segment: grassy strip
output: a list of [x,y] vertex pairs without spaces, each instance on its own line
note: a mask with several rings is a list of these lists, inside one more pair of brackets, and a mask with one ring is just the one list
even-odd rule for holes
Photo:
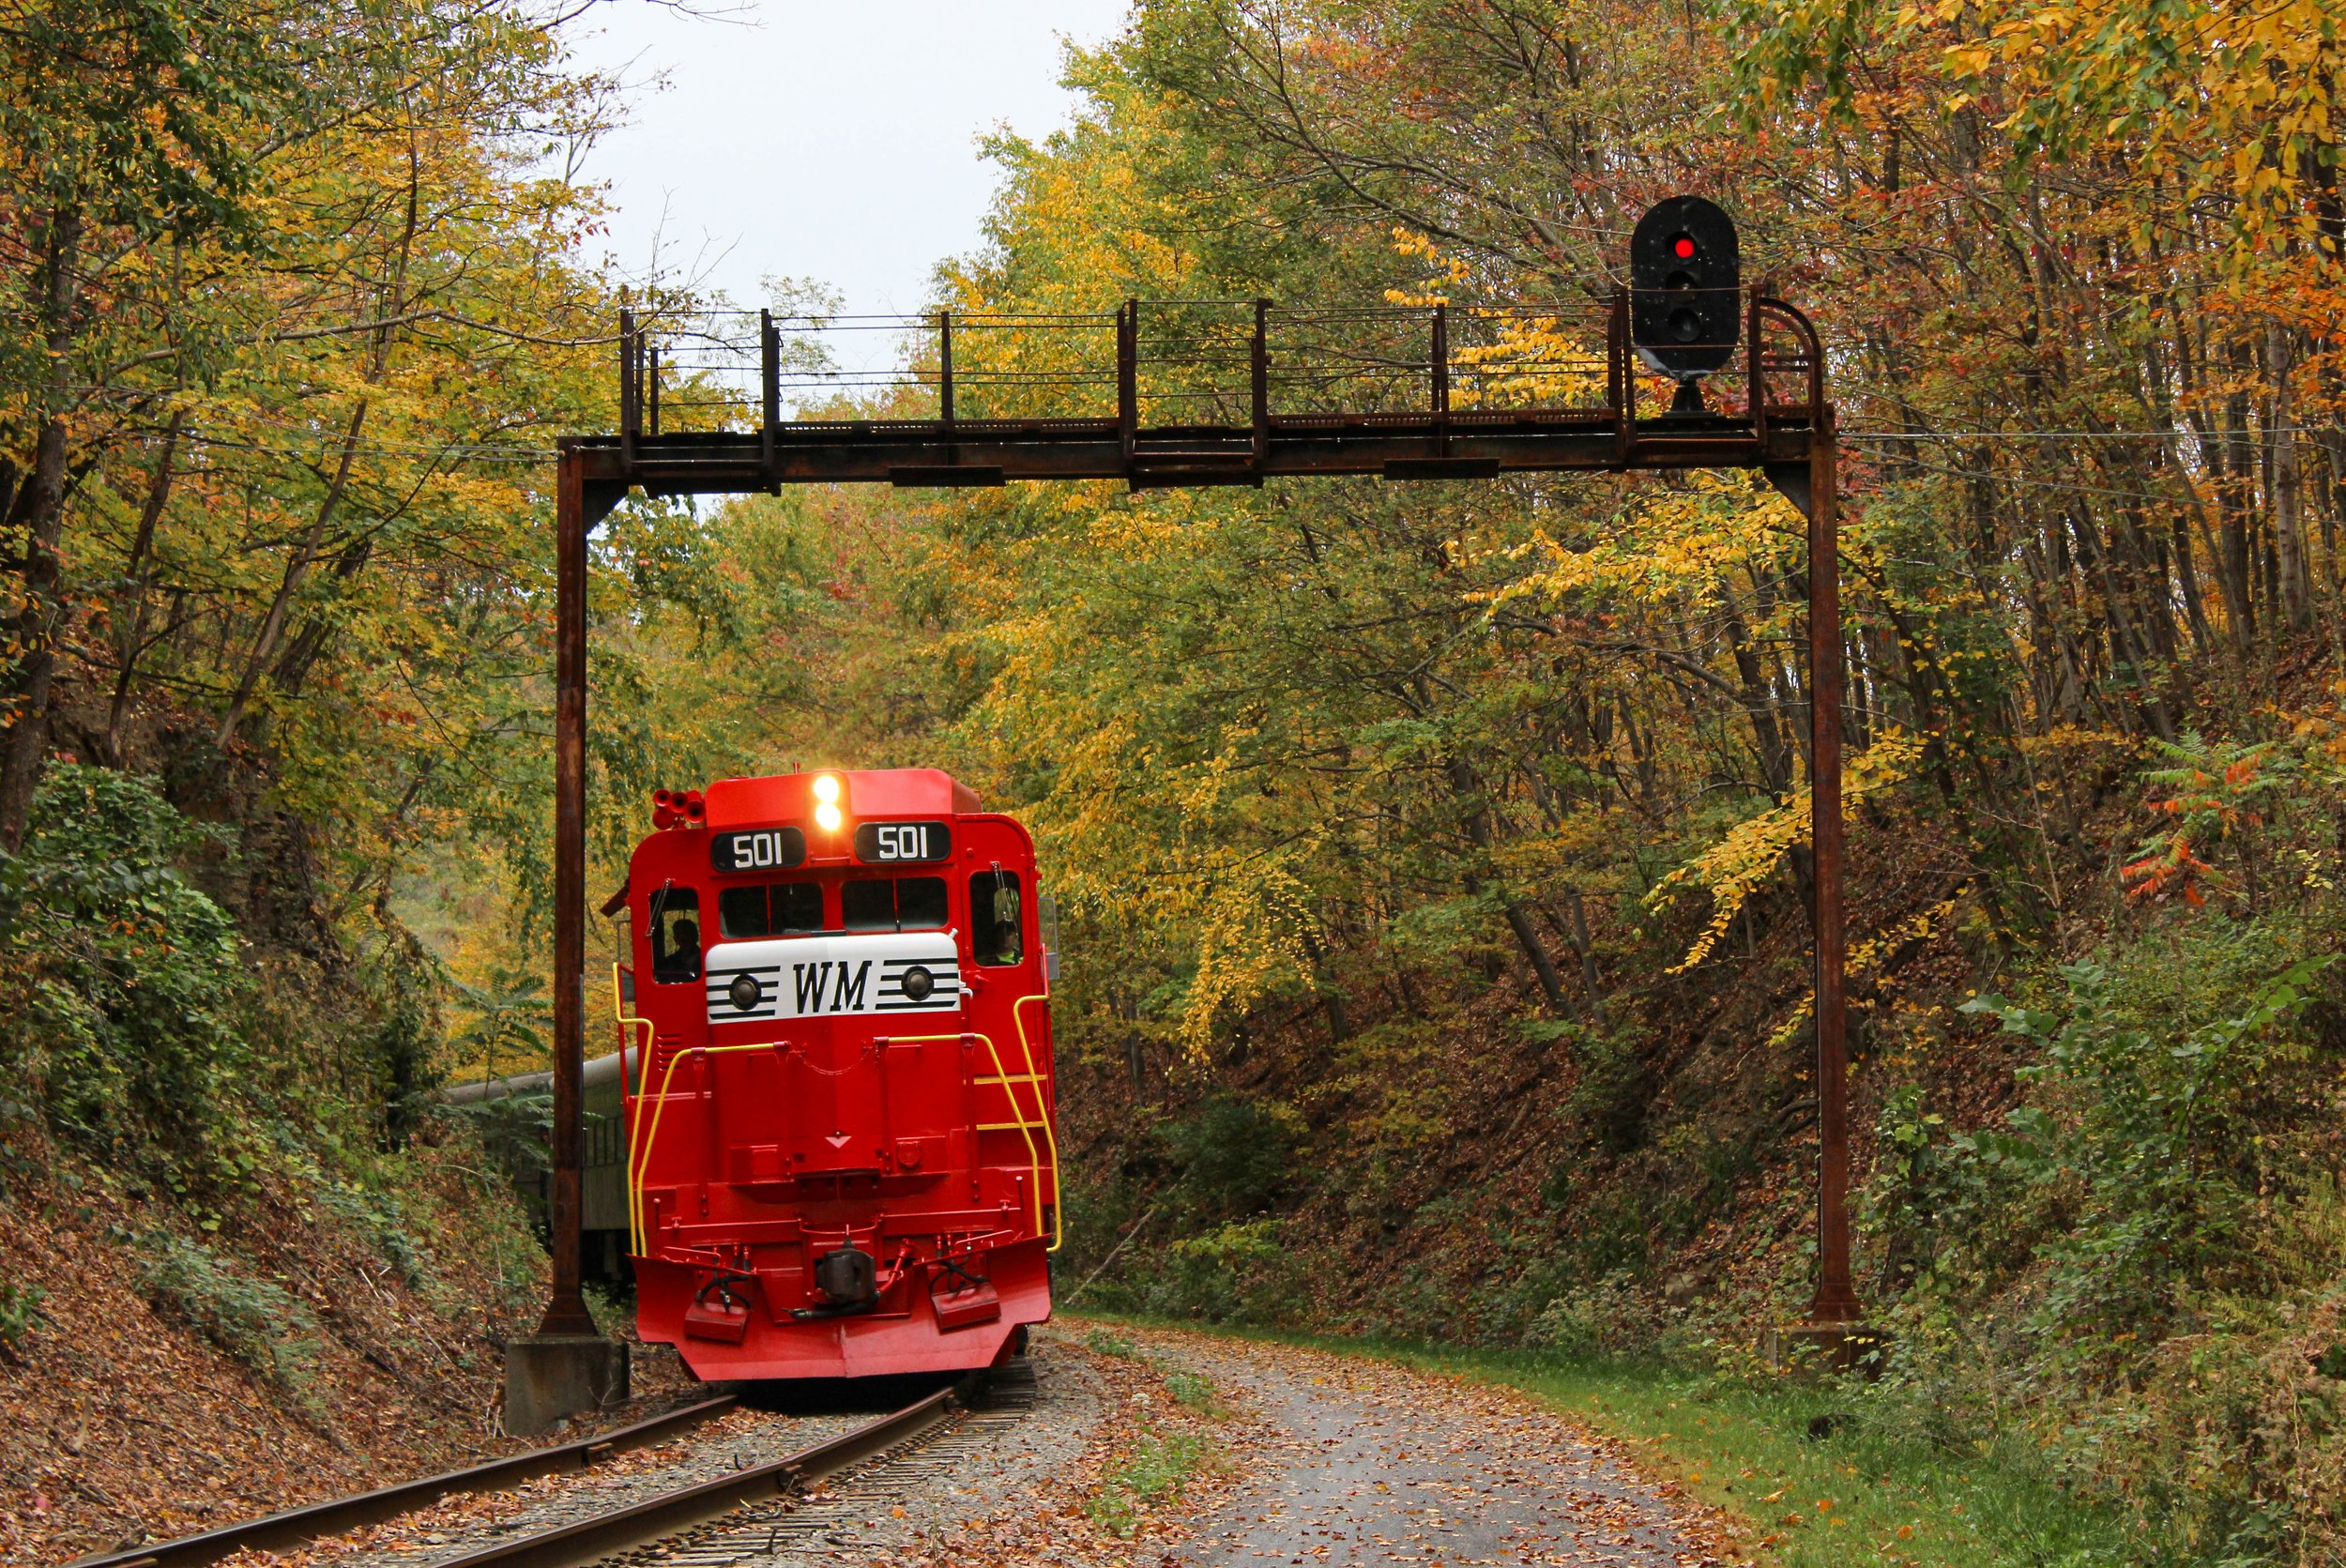
[[1596,1429],[1638,1444],[1645,1468],[1744,1522],[1766,1560],[1789,1568],[1849,1568],[1857,1562],[1893,1568],[2093,1568],[2133,1561],[2121,1524],[2059,1489],[1990,1444],[1971,1456],[1887,1434],[1851,1414],[1863,1393],[1829,1381],[1789,1380],[1757,1385],[1665,1366],[1592,1361],[1544,1352],[1470,1349],[1211,1327],[1185,1322],[1120,1317],[1137,1326],[1176,1328],[1379,1359],[1418,1370],[1458,1375],[1518,1389]]
[[1192,1473],[1209,1464],[1212,1453],[1206,1439],[1195,1433],[1158,1434],[1145,1431],[1136,1445],[1104,1473],[1099,1493],[1084,1506],[1086,1514],[1105,1531],[1122,1540],[1134,1537],[1147,1513],[1169,1494],[1179,1494]]
[[[1164,1433],[1143,1421],[1136,1443],[1104,1472],[1098,1492],[1084,1507],[1092,1523],[1120,1539],[1133,1539],[1149,1513],[1165,1498],[1179,1496],[1193,1474],[1218,1462],[1217,1447],[1205,1433],[1194,1429]],[[1211,1380],[1182,1370],[1165,1367],[1131,1342],[1097,1327],[1085,1338],[1086,1347],[1099,1354],[1135,1362],[1160,1376],[1177,1404],[1203,1422],[1218,1421],[1222,1415]]]

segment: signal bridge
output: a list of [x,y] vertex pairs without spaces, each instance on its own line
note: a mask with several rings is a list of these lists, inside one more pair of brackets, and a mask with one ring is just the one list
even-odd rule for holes
[[1385,305],[1287,311],[1267,300],[1132,300],[1102,312],[799,319],[739,312],[623,315],[619,335],[620,430],[558,444],[555,1063],[550,1206],[554,1282],[540,1338],[574,1346],[594,1330],[579,1292],[579,1109],[584,1035],[586,589],[588,530],[632,489],[655,495],[757,493],[810,482],[983,488],[1020,480],[1123,480],[1134,489],[1260,484],[1277,477],[1377,476],[1388,480],[1472,480],[1544,471],[1757,470],[1806,513],[1816,1066],[1819,1101],[1818,1278],[1803,1336],[1845,1363],[1873,1343],[1851,1280],[1841,770],[1843,651],[1838,583],[1836,429],[1820,335],[1797,308],[1741,283],[1738,236],[1725,213],[1702,198],[1674,197],[1648,210],[1631,236],[1628,288],[1592,288],[1553,306]]
[[1653,310],[1650,296],[1626,291],[1559,307],[1396,307],[1286,311],[1266,300],[1128,301],[1110,313],[1046,316],[941,312],[926,317],[778,318],[763,312],[622,317],[619,359],[621,426],[617,435],[570,440],[587,483],[667,495],[769,491],[786,484],[884,482],[903,487],[986,487],[1013,480],[1122,480],[1135,488],[1254,484],[1273,477],[1365,475],[1398,480],[1492,479],[1510,472],[1755,467],[1798,483],[1823,408],[1823,358],[1814,328],[1793,306],[1758,292],[1699,291],[1694,296],[1732,325],[1706,399],[1654,371],[1640,354],[1632,322]]

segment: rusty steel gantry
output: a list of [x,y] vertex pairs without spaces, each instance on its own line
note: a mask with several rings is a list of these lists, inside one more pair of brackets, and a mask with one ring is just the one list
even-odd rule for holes
[[[1800,311],[1758,290],[1741,297],[1742,341],[1699,412],[1667,408],[1631,338],[1631,295],[1616,288],[1574,305],[1470,312],[1443,305],[1285,312],[1266,301],[1128,301],[1111,313],[778,320],[764,312],[621,316],[619,433],[562,440],[557,452],[557,684],[554,1121],[549,1210],[555,1279],[541,1335],[593,1332],[579,1289],[579,1144],[584,1034],[586,598],[588,533],[632,489],[654,496],[775,493],[784,485],[887,483],[901,487],[991,487],[1015,480],[1122,480],[1135,489],[1259,484],[1282,477],[1377,476],[1388,480],[1467,480],[1538,472],[1755,469],[1805,512],[1813,845],[1814,1001],[1820,1141],[1818,1186],[1819,1273],[1808,1323],[1835,1347],[1863,1317],[1851,1277],[1841,753],[1844,671],[1838,586],[1836,427],[1819,335]],[[809,343],[861,332],[886,344],[882,369],[843,367]]]

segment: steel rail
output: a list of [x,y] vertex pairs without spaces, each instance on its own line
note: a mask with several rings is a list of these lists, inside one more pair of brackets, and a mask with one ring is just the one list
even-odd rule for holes
[[966,1407],[967,1398],[985,1378],[982,1371],[874,1422],[785,1457],[580,1521],[443,1560],[436,1568],[575,1568],[662,1540],[723,1516],[746,1503],[785,1496],[906,1444],[926,1439]]
[[357,1495],[305,1505],[167,1542],[140,1545],[78,1560],[68,1568],[198,1568],[248,1549],[282,1550],[422,1509],[450,1495],[505,1489],[547,1474],[586,1469],[618,1453],[651,1445],[735,1408],[739,1397],[726,1393],[611,1431]]

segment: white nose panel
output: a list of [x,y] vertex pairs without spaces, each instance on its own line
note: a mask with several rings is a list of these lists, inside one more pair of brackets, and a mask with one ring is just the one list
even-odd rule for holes
[[[708,1017],[711,1024],[843,1015],[958,1011],[963,997],[955,948],[950,933],[862,934],[762,939],[718,944],[708,951],[705,992]],[[928,995],[919,997],[921,973],[928,976]],[[736,982],[746,978],[756,990],[743,985],[736,996]]]

